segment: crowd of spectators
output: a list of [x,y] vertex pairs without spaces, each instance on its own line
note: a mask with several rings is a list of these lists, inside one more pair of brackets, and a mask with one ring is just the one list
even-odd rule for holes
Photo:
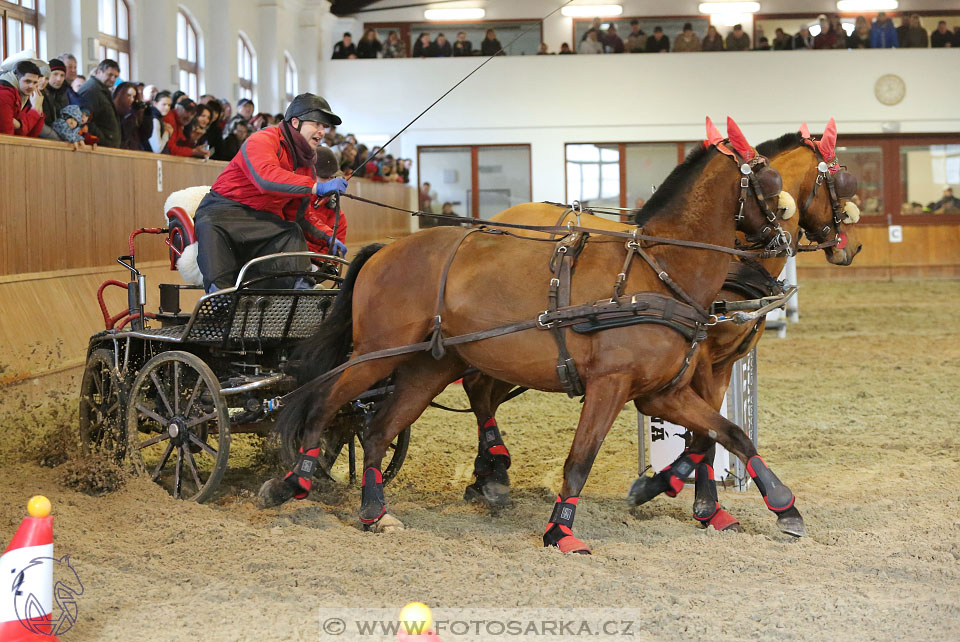
[[[28,52],[0,63],[0,133],[68,142],[76,149],[108,147],[195,158],[229,161],[238,153],[244,141],[252,132],[281,123],[283,114],[257,113],[252,99],[242,98],[237,102],[235,114],[228,100],[205,93],[197,103],[183,92],[162,90],[155,86],[119,79],[119,65],[112,59],[101,60],[88,79],[78,74],[76,57],[66,52],[48,61],[30,58]],[[339,136],[332,127],[324,141],[334,152],[343,170],[378,180],[408,183],[411,161],[384,156],[362,163],[377,150],[358,145],[354,135]]]
[[[631,31],[623,38],[613,23],[604,28],[601,18],[595,18],[575,48],[564,42],[558,53],[562,55],[579,54],[659,53],[672,52],[775,50],[893,48],[960,47],[960,25],[950,29],[945,21],[940,20],[935,30],[929,33],[923,26],[919,14],[901,14],[901,26],[895,27],[892,19],[881,11],[871,24],[863,15],[856,18],[853,30],[847,35],[839,16],[818,15],[819,33],[814,37],[806,25],[800,26],[795,34],[786,33],[782,28],[777,28],[771,41],[760,29],[755,44],[739,23],[724,37],[711,25],[702,39],[695,31],[691,23],[685,23],[682,32],[673,36],[673,40],[657,25],[649,35],[642,30],[639,20],[630,20]],[[412,47],[412,57],[419,58],[503,55],[502,46],[493,29],[488,29],[484,39],[476,49],[462,30],[451,42],[443,32],[433,36],[427,32],[420,33]],[[366,29],[360,43],[354,44],[350,33],[345,33],[342,40],[335,45],[332,59],[365,58],[402,58],[407,56],[407,48],[397,31],[390,31],[386,41],[381,43],[375,29]],[[541,43],[538,55],[551,55],[547,43]]]

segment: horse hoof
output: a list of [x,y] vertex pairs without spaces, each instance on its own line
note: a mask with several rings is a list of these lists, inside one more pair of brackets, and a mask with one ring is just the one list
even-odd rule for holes
[[385,533],[398,532],[405,529],[404,524],[398,519],[386,512],[380,519],[372,523],[363,523],[363,529],[376,533]]
[[278,478],[272,478],[263,484],[258,493],[258,503],[261,508],[268,508],[278,506],[293,498],[295,493],[294,489],[282,479]]
[[635,506],[641,505],[651,500],[663,492],[666,488],[659,476],[641,476],[634,481],[628,493],[628,502]]
[[797,538],[806,536],[807,533],[803,519],[799,512],[795,507],[791,507],[789,510],[778,515],[777,524],[778,529],[782,532]]
[[471,502],[476,502],[485,504],[491,507],[503,507],[509,504],[509,486],[501,483],[492,481],[482,484],[478,481],[466,488],[464,495],[464,500]]

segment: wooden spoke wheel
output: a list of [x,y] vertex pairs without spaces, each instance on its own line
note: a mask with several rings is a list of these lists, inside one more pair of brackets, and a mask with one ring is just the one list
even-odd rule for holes
[[122,460],[126,452],[125,421],[122,410],[127,394],[123,381],[115,369],[115,356],[113,350],[99,347],[90,354],[81,382],[79,413],[79,424],[81,444],[85,449],[99,452],[112,457],[118,461]]
[[[316,476],[351,485],[359,484],[363,465],[361,439],[366,423],[365,413],[353,410],[342,411],[335,419],[325,443],[321,445],[321,453],[318,459],[318,469]],[[384,461],[386,465],[382,469],[384,483],[391,481],[398,473],[406,457],[410,439],[410,427],[401,432],[388,447]],[[360,459],[356,458],[359,451]]]
[[231,440],[227,405],[219,393],[220,387],[218,380],[206,363],[195,355],[180,351],[170,351],[155,356],[146,363],[133,381],[127,411],[127,426],[130,455],[139,470],[149,475],[176,498],[202,502],[212,497],[226,470]]

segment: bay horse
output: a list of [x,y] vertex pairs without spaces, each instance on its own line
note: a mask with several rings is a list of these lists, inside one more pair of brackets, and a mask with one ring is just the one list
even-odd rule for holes
[[[837,131],[835,121],[831,118],[820,141],[813,140],[805,123],[800,130],[760,144],[757,148],[781,174],[784,188],[799,205],[799,217],[786,219],[781,225],[791,235],[794,253],[799,245],[801,232],[820,246],[829,263],[848,266],[861,248],[854,225],[860,213],[850,199],[857,191],[856,178],[840,166],[835,153]],[[478,454],[475,460],[475,481],[465,490],[465,499],[481,501],[498,507],[508,502],[510,454],[499,435],[495,412],[514,386],[478,373],[464,377],[464,387],[478,422]],[[715,441],[698,435],[678,459],[652,477],[640,477],[630,489],[629,500],[637,506],[664,492],[676,496],[690,470],[696,471],[694,516],[700,523],[722,530],[737,526],[737,520],[720,507],[711,464],[714,460]],[[703,358],[696,369],[692,383],[693,389],[717,410],[721,408],[735,362],[750,352],[764,333],[763,318],[756,322],[743,325],[724,323],[709,327]],[[730,276],[719,296],[720,300],[735,301],[771,295],[776,286],[773,277],[782,271],[786,258],[780,256],[759,260],[759,267],[739,258],[730,264]],[[577,214],[561,206],[536,203],[515,206],[493,217],[495,221],[543,226],[578,221],[582,226],[628,231],[632,226],[588,214]],[[806,534],[802,519],[778,519],[780,529],[796,537]],[[544,236],[543,232],[519,231],[523,234]]]
[[[544,307],[557,290],[548,265],[561,253],[554,244],[494,232],[442,227],[425,230],[385,246],[367,246],[354,258],[328,319],[297,355],[320,376],[288,399],[276,424],[288,452],[300,447],[294,467],[285,477],[267,480],[258,492],[261,506],[272,506],[308,495],[325,431],[339,407],[392,374],[394,393],[372,419],[362,439],[364,457],[359,518],[372,528],[387,514],[380,464],[392,439],[420,416],[434,397],[470,367],[502,381],[546,391],[563,391],[553,321],[544,322]],[[544,545],[589,554],[589,548],[571,532],[579,496],[603,439],[626,401],[637,399],[642,410],[714,438],[750,465],[774,512],[794,509],[792,494],[763,463],[749,439],[691,389],[690,382],[699,362],[705,312],[724,282],[728,258],[718,245],[731,249],[738,229],[751,236],[771,227],[770,212],[780,203],[782,180],[737,130],[730,132],[730,144],[718,141],[695,151],[671,175],[645,209],[642,223],[647,234],[684,240],[653,246],[597,235],[584,240],[576,262],[577,278],[570,283],[570,302],[608,302],[612,288],[604,284],[622,272],[623,301],[669,310],[670,324],[643,323],[566,336],[565,347],[575,364],[585,393],[582,413],[564,469],[564,481],[543,537]],[[522,324],[528,329],[471,342],[455,343],[458,336],[505,327]],[[638,254],[658,266],[659,273],[641,266],[631,270],[624,260]],[[695,317],[695,329],[688,333],[681,323]],[[711,244],[713,249],[691,249],[690,243]]]

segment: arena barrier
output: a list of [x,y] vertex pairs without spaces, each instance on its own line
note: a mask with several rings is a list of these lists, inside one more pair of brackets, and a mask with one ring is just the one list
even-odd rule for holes
[[[799,291],[787,301],[785,308],[773,310],[766,315],[765,327],[768,331],[772,330],[777,332],[778,338],[785,338],[788,322],[799,322]],[[785,287],[798,285],[797,278],[796,256],[788,258],[785,266],[778,278],[784,282]]]
[[[722,415],[745,430],[756,447],[758,443],[758,408],[757,351],[755,347],[749,354],[735,363],[730,383],[721,411]],[[648,465],[655,471],[661,470],[673,462],[682,452],[686,446],[687,429],[657,417],[648,417],[638,412],[638,459],[640,475],[644,475]],[[747,490],[752,482],[742,462],[718,444],[713,464],[716,482],[724,487],[731,487],[739,491]],[[692,476],[688,479],[688,485],[692,485],[694,480]]]

